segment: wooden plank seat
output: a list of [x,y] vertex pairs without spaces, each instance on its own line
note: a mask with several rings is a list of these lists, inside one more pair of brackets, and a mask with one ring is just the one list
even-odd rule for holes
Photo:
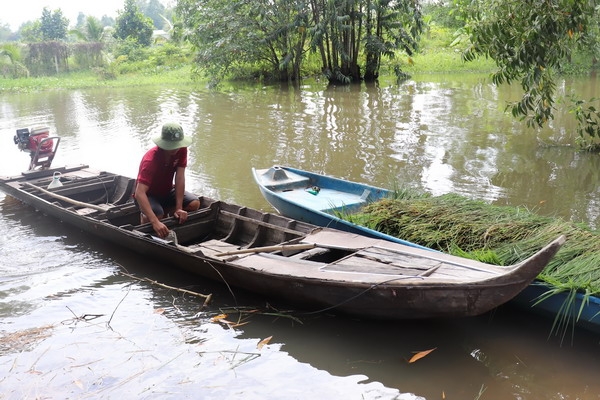
[[300,259],[304,260],[308,259],[328,253],[330,250],[326,248],[315,247],[315,248],[310,249],[299,252],[291,256],[290,257],[290,258],[295,259]]
[[[222,241],[213,239],[200,243],[188,246],[186,246],[189,252],[196,253],[200,252],[206,256],[218,258],[217,254],[233,251],[241,249],[239,246]],[[238,258],[234,255],[233,258]],[[231,258],[232,256],[227,256]]]

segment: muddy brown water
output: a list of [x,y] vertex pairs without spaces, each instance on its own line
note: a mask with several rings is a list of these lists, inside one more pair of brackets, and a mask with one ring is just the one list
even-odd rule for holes
[[[368,321],[329,314],[287,313],[286,305],[183,274],[166,265],[142,258],[64,226],[0,193],[0,399],[45,398],[101,398],[310,399],[600,399],[600,336],[580,329],[560,335],[551,334],[552,321],[507,305],[480,317],[445,321]],[[515,88],[495,88],[480,76],[427,76],[396,85],[327,88],[313,82],[298,90],[256,86],[216,93],[190,87],[103,89],[0,95],[0,175],[16,174],[27,167],[28,159],[12,142],[16,128],[46,125],[62,138],[55,165],[79,163],[134,176],[140,158],[163,121],[178,120],[193,137],[187,183],[196,192],[256,208],[271,210],[253,183],[250,168],[284,164],[387,187],[398,183],[436,194],[453,192],[499,204],[526,206],[542,214],[557,215],[598,228],[600,158],[569,146],[574,140],[573,120],[561,109],[550,127],[534,133],[503,113],[505,102],[519,94]],[[213,294],[214,300],[209,309],[201,309],[202,300],[123,275],[123,271],[175,286]],[[585,93],[598,87],[594,80],[565,81],[560,90]],[[434,349],[429,355],[413,363],[408,362],[415,353]],[[228,323],[211,318],[226,312]],[[236,305],[246,311],[241,315],[230,312]],[[258,342],[272,336],[265,346]]]

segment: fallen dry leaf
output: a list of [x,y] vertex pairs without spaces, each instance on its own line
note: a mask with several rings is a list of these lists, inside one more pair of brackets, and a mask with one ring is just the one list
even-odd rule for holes
[[270,336],[260,341],[257,345],[257,349],[261,350],[263,346],[269,343],[273,336]]
[[437,349],[438,348],[434,348],[427,350],[418,352],[412,356],[410,360],[409,359],[409,363],[413,363],[418,360],[426,356],[432,352],[433,351]]
[[225,319],[227,316],[227,314],[219,314],[219,315],[212,317],[211,320],[212,322],[216,322]]
[[155,314],[159,314],[160,315],[164,314],[165,310],[164,308],[157,308],[159,309],[155,309],[154,312]]

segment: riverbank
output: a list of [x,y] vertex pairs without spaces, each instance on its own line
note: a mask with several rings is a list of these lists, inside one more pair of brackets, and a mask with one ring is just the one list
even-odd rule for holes
[[171,87],[183,85],[187,87],[195,82],[191,78],[191,66],[177,67],[179,68],[158,69],[118,75],[113,78],[107,78],[106,75],[98,71],[84,71],[60,74],[55,76],[49,76],[22,78],[6,78],[0,77],[0,93],[5,92],[19,92],[28,93],[52,90],[70,90],[96,88],[127,87],[133,87],[149,85],[167,85]]
[[[140,62],[132,63],[132,68],[126,68],[128,61],[119,61],[118,66],[114,63],[106,67],[47,76],[22,78],[13,78],[0,76],[0,92],[22,92],[26,93],[50,90],[71,90],[101,87],[133,87],[149,85],[187,86],[194,85],[204,89],[207,85],[207,81],[193,74],[194,61],[192,56],[186,55],[187,62],[176,62],[164,65],[156,65],[150,62],[149,66],[139,67]],[[382,66],[380,82],[395,82],[394,68],[398,67],[410,75],[467,73],[488,74],[495,70],[495,65],[492,60],[483,58],[466,63],[462,59],[460,46],[453,45],[454,36],[451,29],[434,25],[422,39],[419,53],[409,56],[402,54]],[[325,81],[312,72],[307,71],[306,81]],[[222,82],[221,89],[227,90],[228,82]],[[250,81],[245,84],[264,84],[257,81]],[[234,80],[237,85],[245,83]]]

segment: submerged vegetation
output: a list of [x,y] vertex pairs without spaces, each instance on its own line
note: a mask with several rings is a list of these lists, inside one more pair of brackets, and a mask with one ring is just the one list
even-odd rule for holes
[[559,218],[541,216],[520,207],[495,206],[482,201],[469,199],[455,194],[432,196],[404,192],[396,198],[379,201],[366,206],[361,213],[343,217],[355,223],[434,249],[499,265],[509,265],[524,259],[560,235],[565,235],[568,240],[538,278],[557,290],[575,290],[590,295],[600,295],[600,236],[598,232]]

